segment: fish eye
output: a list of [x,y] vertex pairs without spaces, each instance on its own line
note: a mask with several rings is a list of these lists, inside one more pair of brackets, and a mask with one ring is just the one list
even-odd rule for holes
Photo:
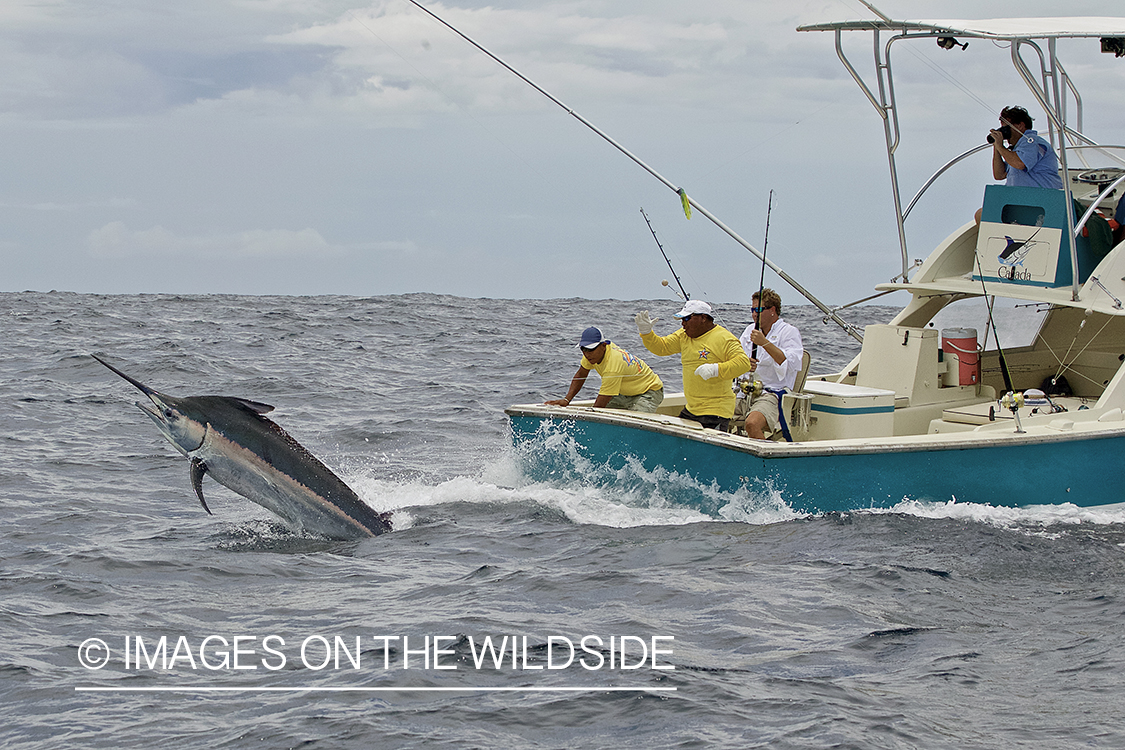
[[170,420],[176,418],[175,412],[169,408],[164,409],[164,417]]

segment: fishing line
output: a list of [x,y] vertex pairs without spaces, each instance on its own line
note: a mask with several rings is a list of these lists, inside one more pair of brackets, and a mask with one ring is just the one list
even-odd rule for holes
[[[995,113],[1000,110],[991,105],[964,84],[942,66],[911,45],[906,45],[906,51],[959,90],[969,99],[990,113]],[[891,21],[870,4],[859,0],[864,6],[885,21]],[[993,41],[994,46],[1006,49],[1005,45]],[[842,5],[849,6],[844,0],[840,0]]]
[[[1076,375],[1086,380],[1097,387],[1104,387],[1104,383],[1095,380],[1079,370],[1074,369],[1068,365],[1063,365],[1053,378],[1056,379],[1064,370],[1072,375]],[[1063,361],[1050,345],[1044,339],[1044,344],[1048,350],[1056,359],[1061,365]]]
[[[1112,316],[1106,316],[1106,321],[1103,325],[1070,360],[1069,365],[1066,361],[1069,357],[1075,343],[1086,323],[1086,317],[1081,321],[1070,344],[1066,353],[1060,358],[1044,337],[1040,334],[1039,338],[1054,357],[1059,364],[1059,368],[1052,380],[1052,385],[1065,370],[1077,375],[1100,387],[1105,385],[1077,370],[1073,369],[1073,365],[1101,334],[1113,319]],[[1090,309],[1087,314],[1093,313]]]
[[458,102],[456,98],[448,94],[440,85],[414,65],[411,61],[378,34],[353,11],[349,10],[347,14],[402,61],[422,79],[426,82],[448,102],[454,106],[476,124],[482,131],[486,133],[500,146],[520,162],[533,174],[537,174],[547,182],[551,180],[550,176],[537,168],[521,154],[513,149],[506,141],[474,115],[472,111]]
[[406,0],[494,61],[557,105],[631,159],[670,189],[680,194],[687,214],[690,219],[689,201],[685,191],[673,184],[591,122],[495,54],[433,12],[416,0]]
[[[711,169],[696,175],[696,179],[701,179],[710,176],[716,172],[729,166],[749,155],[763,150],[769,143],[779,138],[795,128],[804,124],[806,120],[813,118],[824,110],[837,106],[838,102],[830,102],[789,125],[759,140],[757,144],[730,158],[718,164]],[[813,126],[817,132],[821,130],[821,125],[817,124]]]
[[905,49],[912,55],[959,90],[975,103],[993,115],[999,111],[979,96],[942,67],[920,51],[909,45]]
[[[912,47],[907,46],[907,50],[918,59],[948,81],[974,101],[991,112],[999,111],[989,106],[986,102],[974,93],[939,65]],[[874,6],[864,0],[858,0],[864,7],[885,22],[893,25],[893,20],[882,13]],[[840,0],[841,4],[847,6],[848,4]]]
[[[1078,337],[1087,322],[1085,316],[1080,322],[1070,343],[1067,350],[1061,359],[1056,356],[1059,365],[1059,369],[1054,376],[1055,380],[1060,375],[1063,369],[1067,367],[1064,363],[1069,356]],[[1079,355],[1076,355],[1076,358],[1083,352],[1079,352]]]

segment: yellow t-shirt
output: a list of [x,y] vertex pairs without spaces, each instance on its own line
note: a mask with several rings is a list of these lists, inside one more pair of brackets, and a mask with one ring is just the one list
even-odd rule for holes
[[583,354],[581,368],[596,371],[601,377],[601,385],[599,395],[617,395],[632,396],[664,388],[661,380],[643,360],[634,356],[611,342],[607,346],[606,351],[600,363],[592,365]]
[[[654,333],[645,334],[641,338],[647,349],[660,357],[677,353],[681,354],[683,386],[688,411],[697,415],[711,415],[729,419],[734,415],[735,397],[730,384],[734,378],[750,370],[751,364],[738,339],[722,326],[716,325],[710,331],[696,338],[690,338],[682,328],[667,336],[659,336]],[[698,366],[710,363],[719,363],[719,376],[705,381],[694,372]]]

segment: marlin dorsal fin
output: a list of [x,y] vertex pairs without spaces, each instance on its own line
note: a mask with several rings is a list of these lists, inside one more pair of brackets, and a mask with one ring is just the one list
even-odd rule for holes
[[274,406],[263,403],[236,397],[228,397],[231,401],[235,402],[241,406],[260,415],[266,414],[274,410]]

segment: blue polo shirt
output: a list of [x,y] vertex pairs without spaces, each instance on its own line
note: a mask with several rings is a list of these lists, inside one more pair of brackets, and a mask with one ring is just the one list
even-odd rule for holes
[[1059,173],[1059,167],[1057,158],[1049,143],[1038,135],[1036,131],[1030,129],[1025,131],[1013,149],[1025,166],[1025,170],[1018,170],[1005,163],[1007,174],[1005,184],[1011,186],[1062,189],[1063,185]]

